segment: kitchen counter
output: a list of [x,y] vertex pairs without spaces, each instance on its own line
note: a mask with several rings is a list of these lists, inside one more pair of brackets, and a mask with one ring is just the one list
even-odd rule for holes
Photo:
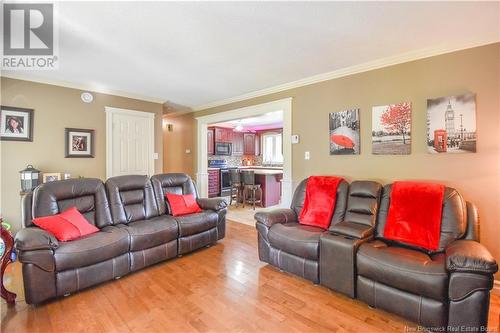
[[279,167],[263,166],[241,166],[237,168],[240,169],[262,169],[279,170],[283,170],[283,167]]
[[253,172],[257,175],[279,175],[283,174],[283,170],[277,169],[270,169],[252,168],[245,168],[242,170],[255,171]]

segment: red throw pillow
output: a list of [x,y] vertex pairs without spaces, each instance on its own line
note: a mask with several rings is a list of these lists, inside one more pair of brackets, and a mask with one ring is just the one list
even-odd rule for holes
[[65,211],[56,215],[34,218],[33,223],[39,227],[53,234],[60,241],[70,241],[99,231],[98,228],[88,222],[82,214],[74,206]]
[[179,216],[188,214],[201,212],[202,210],[198,204],[193,194],[181,195],[166,193],[165,196],[170,206],[172,215],[175,216]]
[[386,224],[384,230],[384,238],[417,247],[432,251],[436,251],[439,247],[442,209],[445,186],[440,184],[401,181],[393,184],[390,197],[390,205]]
[[336,196],[337,188],[343,178],[327,176],[310,176],[307,182],[305,198],[303,207],[299,217],[299,223],[301,224],[319,227],[324,229],[328,229],[330,225],[332,216],[335,208]]

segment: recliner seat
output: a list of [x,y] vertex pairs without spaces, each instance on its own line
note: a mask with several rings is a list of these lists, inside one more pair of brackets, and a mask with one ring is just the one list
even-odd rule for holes
[[[295,192],[290,209],[280,209],[269,212],[259,212],[255,214],[256,224],[258,235],[259,257],[261,261],[264,261],[283,270],[305,278],[315,283],[319,283],[319,245],[320,237],[326,230],[316,227],[302,225],[298,223],[298,218],[304,204],[307,179],[304,179],[298,186]],[[330,228],[343,220],[347,202],[348,183],[344,180],[338,185],[335,206]]]
[[225,235],[225,219],[227,211],[227,203],[223,200],[219,198],[199,198],[195,185],[189,176],[185,174],[176,173],[153,175],[151,179],[154,190],[157,204],[160,214],[171,214],[170,208],[165,199],[166,193],[181,194],[181,195],[192,194],[196,199],[198,204],[203,211],[199,213],[172,217],[177,223],[179,232],[178,243],[178,256],[215,243]]
[[130,236],[130,248],[131,270],[134,271],[145,267],[177,256],[177,248],[178,228],[176,220],[168,215],[160,215],[156,203],[150,179],[146,176],[130,175],[109,178],[105,183],[109,199],[114,224],[127,232]]
[[[32,201],[31,213],[22,214],[29,218],[24,221],[25,227],[16,234],[15,247],[23,266],[23,276],[26,302],[30,304],[39,303],[47,299],[75,292],[90,286],[127,274],[130,270],[128,250],[129,244],[127,233],[114,226],[110,214],[108,201],[102,181],[95,179],[71,179],[62,181],[46,183],[41,185],[34,190],[32,198],[28,196],[26,200]],[[89,222],[99,228],[99,232],[87,236],[70,242],[60,242],[51,234],[35,226],[32,222],[32,218],[54,215],[72,206],[76,207],[86,218]]]
[[[446,187],[443,202],[439,247],[437,251],[429,252],[385,239],[384,230],[389,209],[392,185],[386,185],[383,192],[375,235],[376,240],[361,245],[357,254],[357,297],[375,307],[379,307],[410,319],[425,327],[457,329],[471,327],[484,328],[487,324],[487,311],[493,274],[497,269],[496,263],[489,253],[477,240],[477,213],[472,204],[466,202],[455,189]],[[475,273],[476,280],[470,276],[465,277],[460,271]],[[456,266],[450,265],[455,262],[455,255],[461,258]],[[474,286],[470,287],[470,280],[474,280]]]

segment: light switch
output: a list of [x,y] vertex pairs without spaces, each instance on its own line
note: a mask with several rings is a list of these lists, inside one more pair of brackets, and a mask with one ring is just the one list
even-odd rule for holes
[[154,153],[153,156],[153,157],[155,160],[159,159],[159,154],[158,153]]
[[310,152],[308,151],[306,151],[304,155],[305,160],[310,160]]
[[291,138],[291,143],[294,144],[298,144],[299,142],[299,135],[292,135]]

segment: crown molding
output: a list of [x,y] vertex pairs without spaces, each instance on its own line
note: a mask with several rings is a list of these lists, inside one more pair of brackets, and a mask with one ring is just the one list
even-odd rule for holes
[[219,106],[263,96],[309,85],[356,74],[382,68],[404,63],[449,53],[499,42],[499,40],[483,40],[481,41],[467,42],[460,45],[445,45],[437,47],[423,49],[404,53],[394,56],[379,59],[361,64],[343,68],[336,70],[312,76],[287,83],[251,92],[237,96],[224,99],[193,107],[193,111],[200,111]]
[[90,85],[82,84],[60,80],[54,79],[43,78],[24,73],[10,72],[12,73],[2,73],[1,76],[2,77],[27,81],[45,84],[86,91],[128,98],[140,100],[154,103],[163,104],[167,101],[162,99],[148,96],[111,89],[104,88],[94,87]]

